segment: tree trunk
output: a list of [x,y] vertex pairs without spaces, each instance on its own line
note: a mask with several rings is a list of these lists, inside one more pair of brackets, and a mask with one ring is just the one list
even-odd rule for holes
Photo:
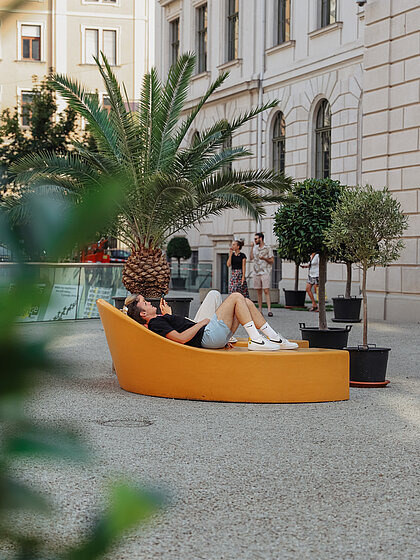
[[298,290],[299,280],[299,264],[297,263],[295,263],[295,277],[294,290],[296,291]]
[[133,251],[124,266],[122,278],[124,285],[130,293],[137,293],[142,295],[147,298],[154,297],[160,297],[163,293],[167,294],[169,285],[170,275],[170,269],[165,256],[160,249],[149,249],[141,246],[137,251]]
[[181,260],[178,256],[177,261],[178,259],[178,278],[182,277],[181,276],[180,269],[180,260]]
[[351,292],[352,272],[352,263],[348,262],[346,263],[347,273],[346,285],[345,294],[345,298],[350,300],[351,296]]
[[367,291],[366,287],[367,283],[367,271],[368,271],[367,267],[364,263],[363,266],[362,290],[363,302],[363,347],[367,349],[368,348],[367,335],[368,322],[367,307]]
[[325,254],[319,253],[319,277],[318,298],[319,320],[319,330],[327,330],[327,322],[325,304],[325,291],[326,281],[327,263],[327,259]]

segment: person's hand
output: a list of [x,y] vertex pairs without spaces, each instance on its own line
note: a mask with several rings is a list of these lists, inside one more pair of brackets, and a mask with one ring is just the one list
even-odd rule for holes
[[246,279],[242,278],[241,283],[241,285],[243,285],[245,280]]
[[230,255],[234,254],[233,253],[233,248],[231,247],[230,246],[229,251]]
[[172,315],[172,310],[168,303],[162,298],[161,297],[160,304],[160,308],[161,312],[163,315],[167,314]]
[[197,324],[200,324],[200,326],[205,326],[209,324],[210,323],[210,319],[206,318],[202,320]]
[[234,348],[233,344],[229,342],[225,345],[225,349],[230,350]]

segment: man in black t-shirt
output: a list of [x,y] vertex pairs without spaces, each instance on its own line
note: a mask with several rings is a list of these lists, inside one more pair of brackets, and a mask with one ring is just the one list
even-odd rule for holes
[[127,314],[136,321],[147,326],[150,330],[175,342],[199,348],[215,349],[224,347],[241,323],[249,335],[248,350],[273,351],[284,349],[296,349],[299,345],[289,341],[270,327],[251,301],[238,293],[233,293],[219,306],[211,319],[207,318],[196,323],[187,318],[176,315],[172,315],[172,311],[168,303],[161,298],[160,307],[162,315],[158,315],[157,309],[141,295],[135,296],[127,306]]

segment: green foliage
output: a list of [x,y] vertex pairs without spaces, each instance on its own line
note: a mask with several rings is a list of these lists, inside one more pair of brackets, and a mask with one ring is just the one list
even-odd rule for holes
[[401,251],[404,246],[403,242],[399,239],[407,227],[407,219],[402,212],[400,203],[393,198],[387,188],[376,190],[371,185],[344,191],[340,201],[332,215],[332,222],[326,234],[327,245],[333,251],[340,249],[345,259],[367,268],[378,266],[385,266],[398,259]]
[[[37,281],[32,268],[25,265],[20,240],[10,223],[11,213],[0,204],[0,241],[13,250],[17,261],[13,268],[13,295],[5,289],[0,290],[0,360],[2,371],[0,378],[0,419],[4,428],[0,444],[0,538],[14,552],[16,560],[26,558],[35,560],[47,557],[45,543],[50,539],[39,530],[23,525],[18,529],[8,522],[12,514],[14,520],[19,513],[52,514],[53,510],[49,503],[36,489],[15,479],[21,460],[32,460],[85,461],[89,454],[75,430],[66,425],[59,426],[48,422],[34,422],[25,415],[25,399],[40,386],[47,371],[50,377],[58,375],[46,347],[50,340],[31,341],[17,329],[15,321],[28,305],[41,304],[43,296],[36,288]],[[53,255],[63,255],[76,243],[82,243],[91,238],[95,231],[114,217],[120,194],[119,181],[117,177],[94,192],[93,188],[79,205],[64,204],[45,190],[43,196],[27,195],[25,200],[28,226],[26,233],[32,237],[32,243],[46,248]],[[162,504],[160,498],[132,484],[118,483],[111,491],[108,507],[91,525],[84,542],[60,551],[58,545],[54,545],[54,558],[66,560],[93,560],[106,554],[123,536],[126,530],[149,517]]]
[[69,146],[76,127],[76,112],[68,106],[61,114],[57,115],[57,106],[55,93],[47,78],[39,83],[35,83],[30,93],[32,100],[21,109],[28,117],[28,126],[26,130],[21,127],[21,118],[18,107],[3,110],[0,116],[0,167],[3,171],[2,176],[2,182],[3,188],[10,185],[12,178],[7,169],[21,157],[45,150],[63,153]]
[[168,258],[187,259],[191,258],[191,248],[188,241],[186,237],[177,236],[172,238],[167,245],[166,254]]
[[237,171],[228,169],[228,164],[251,154],[245,147],[225,147],[227,138],[256,115],[276,105],[275,101],[241,114],[231,122],[221,120],[199,133],[193,145],[186,146],[187,135],[198,113],[215,90],[225,81],[227,74],[223,73],[211,85],[199,103],[183,119],[182,115],[195,67],[195,56],[184,53],[170,70],[166,82],[162,84],[154,68],[144,77],[139,110],[132,111],[111,68],[102,54],[102,62],[96,61],[111,105],[110,115],[101,108],[96,98],[88,93],[78,82],[62,75],[55,74],[50,83],[69,105],[87,121],[97,149],[92,150],[75,142],[73,151],[58,155],[47,151],[26,156],[13,166],[20,183],[34,189],[39,179],[64,189],[66,193],[82,200],[88,190],[87,185],[101,185],[104,179],[122,172],[125,178],[119,185],[124,195],[119,203],[116,217],[108,233],[120,239],[134,250],[144,247],[151,248],[162,247],[166,239],[211,215],[217,215],[229,208],[239,208],[256,220],[265,214],[264,203],[284,201],[292,180],[271,170]]

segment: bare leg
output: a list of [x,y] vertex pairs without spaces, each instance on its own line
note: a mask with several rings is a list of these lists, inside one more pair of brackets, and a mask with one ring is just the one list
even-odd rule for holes
[[316,308],[316,304],[314,296],[312,290],[312,285],[309,283],[307,283],[306,286],[306,291],[311,300],[313,309],[315,306]]
[[224,321],[224,322],[233,333],[238,328],[238,322],[243,325],[253,320],[245,299],[240,293],[237,292],[232,294],[227,298],[216,311],[217,318]]
[[257,293],[258,305],[259,311],[262,312],[262,289],[257,289]]
[[262,327],[266,322],[266,321],[261,313],[256,307],[254,303],[249,299],[245,299],[247,305],[253,321],[254,321],[255,325],[258,329]]
[[266,298],[268,312],[272,311],[271,310],[271,303],[270,292],[268,288],[263,290]]

